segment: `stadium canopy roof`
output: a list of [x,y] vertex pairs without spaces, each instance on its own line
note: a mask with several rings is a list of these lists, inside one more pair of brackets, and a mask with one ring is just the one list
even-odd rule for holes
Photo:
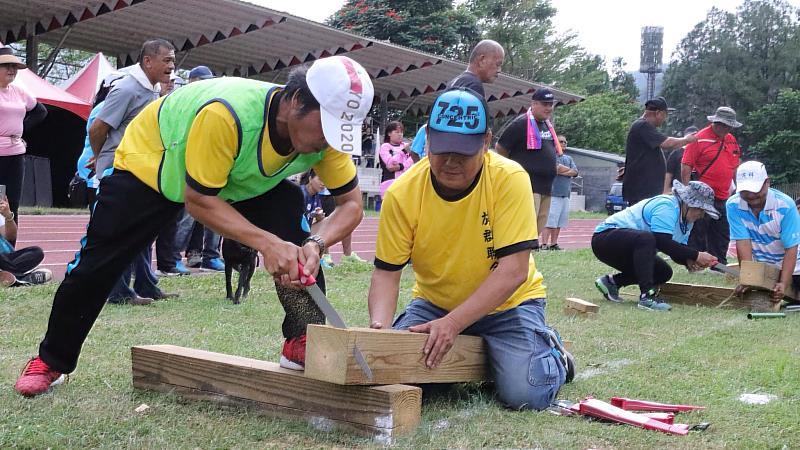
[[[374,80],[376,96],[386,100],[389,106],[417,114],[427,114],[436,95],[445,88],[445,83],[466,69],[466,64],[332,28],[322,24],[238,0],[0,0],[0,40],[7,44],[35,36],[41,42],[116,56],[124,66],[135,62],[142,42],[152,37],[164,37],[176,43],[179,68],[187,69],[199,65],[208,65],[216,74],[250,77],[278,83],[284,82],[291,67],[331,55],[344,54],[358,61],[369,71]],[[529,107],[531,93],[545,86],[502,73],[494,83],[484,86],[492,115],[496,117],[520,113]],[[566,104],[582,101],[580,96],[551,88],[560,102]]]

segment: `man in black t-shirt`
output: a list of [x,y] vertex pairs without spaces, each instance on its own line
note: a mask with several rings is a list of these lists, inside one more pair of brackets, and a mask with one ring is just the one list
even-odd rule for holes
[[[496,152],[517,162],[529,173],[533,190],[538,232],[541,233],[545,229],[550,206],[552,185],[557,173],[557,153],[555,141],[557,139],[549,122],[553,112],[555,100],[553,93],[545,88],[537,90],[533,95],[530,111],[535,122],[540,138],[539,149],[534,145],[530,145],[528,137],[529,117],[527,113],[521,115],[516,118],[507,126],[496,145]],[[536,133],[531,129],[532,134]]]
[[623,197],[630,205],[662,193],[666,167],[665,159],[661,149],[673,149],[682,147],[691,142],[696,141],[696,136],[692,134],[679,138],[667,137],[656,129],[666,122],[668,114],[668,108],[666,100],[662,97],[657,97],[646,102],[644,115],[633,122],[628,134],[626,142],[626,149],[625,174],[623,180]]
[[[672,180],[681,180],[681,162],[685,148],[686,147],[681,147],[681,148],[673,150],[666,159],[666,173],[664,183],[663,194],[672,194]],[[696,133],[700,130],[696,126],[689,126],[684,130],[683,135],[685,136]]]
[[470,89],[485,97],[483,83],[492,83],[500,72],[504,59],[505,53],[503,47],[495,41],[486,39],[479,42],[473,49],[470,54],[468,69],[450,81],[447,86],[448,88],[459,87],[465,87]]

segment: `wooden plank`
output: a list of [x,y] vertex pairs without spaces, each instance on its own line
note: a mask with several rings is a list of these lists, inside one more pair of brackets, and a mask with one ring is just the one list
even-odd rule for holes
[[[309,325],[307,329],[306,363],[305,377],[345,385],[447,383],[489,380],[490,374],[487,364],[485,343],[481,337],[461,335],[457,337],[453,346],[436,369],[428,369],[425,365],[425,359],[422,350],[428,335],[397,330],[377,330],[365,328],[340,329],[321,325]],[[373,374],[373,380],[368,380],[353,356],[353,349],[356,343],[364,356]]]
[[[771,291],[780,278],[780,269],[774,266],[769,264],[751,261],[741,261],[740,266],[740,272],[739,283],[743,285],[749,286]],[[791,284],[785,288],[785,298],[796,299],[797,294]]]
[[221,403],[254,406],[269,415],[304,419],[317,429],[341,429],[386,440],[413,430],[420,424],[421,405],[421,388],[399,385],[368,387],[335,385],[307,378],[301,372],[284,369],[271,362],[169,345],[149,345],[132,347],[133,384],[135,388],[180,394],[189,398],[215,401]]
[[566,305],[571,308],[584,312],[589,312],[598,313],[600,308],[599,306],[590,302],[577,298],[566,298]]
[[582,311],[571,307],[569,305],[565,305],[563,309],[563,313],[568,316],[580,317],[587,318],[595,318],[597,315],[597,313],[593,312]]
[[724,307],[731,308],[750,309],[750,304],[737,296],[733,295],[734,288],[710,286],[668,282],[661,286],[661,291],[660,296],[667,302],[671,304],[676,304],[697,305],[709,307],[717,307],[725,300]]

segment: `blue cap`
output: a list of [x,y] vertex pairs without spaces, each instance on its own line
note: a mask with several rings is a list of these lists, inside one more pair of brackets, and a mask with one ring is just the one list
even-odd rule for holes
[[428,124],[428,130],[429,150],[431,154],[455,153],[470,156],[477,154],[483,149],[485,135],[488,129],[487,105],[482,96],[467,88],[462,87],[448,90],[439,96],[434,102]]
[[190,71],[188,79],[200,79],[202,80],[207,79],[214,78],[213,72],[206,66],[201,65],[194,68]]

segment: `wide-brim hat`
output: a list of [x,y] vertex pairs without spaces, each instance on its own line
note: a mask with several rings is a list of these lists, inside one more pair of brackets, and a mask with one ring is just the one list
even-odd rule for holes
[[714,192],[712,188],[706,184],[700,181],[690,181],[688,185],[683,185],[679,180],[674,180],[672,190],[674,195],[689,207],[699,208],[704,210],[710,217],[715,220],[719,219],[720,214],[714,206]]
[[0,47],[0,64],[15,64],[16,68],[21,70],[28,68],[18,57],[13,54],[13,50],[9,47]]
[[744,125],[736,120],[736,111],[729,107],[719,107],[713,116],[707,116],[708,121],[712,123],[718,122],[729,126],[733,128],[738,128]]

